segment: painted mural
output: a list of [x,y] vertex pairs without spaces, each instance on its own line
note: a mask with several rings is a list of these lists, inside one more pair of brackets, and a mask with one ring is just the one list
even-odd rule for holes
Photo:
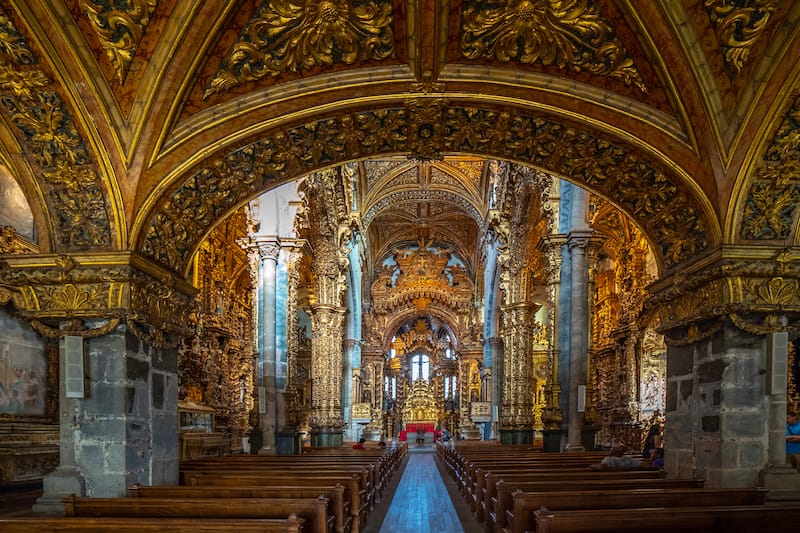
[[34,332],[16,320],[0,308],[0,414],[39,416],[45,416],[47,392],[47,363],[44,346]]

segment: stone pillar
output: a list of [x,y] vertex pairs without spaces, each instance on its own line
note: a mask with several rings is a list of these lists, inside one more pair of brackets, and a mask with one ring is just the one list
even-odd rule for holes
[[768,499],[773,500],[800,500],[800,474],[790,465],[786,463],[786,427],[788,362],[789,340],[787,331],[768,333],[766,341],[767,358],[766,371],[766,391],[769,396],[768,445],[768,458],[766,468],[760,473],[759,484],[769,489]]
[[344,339],[342,343],[343,347],[342,382],[342,410],[346,436],[347,440],[357,440],[358,436],[357,428],[357,424],[352,423],[352,406],[354,401],[353,378],[353,368],[360,368],[360,363],[354,366],[353,361],[360,361],[361,342],[355,339]]
[[[126,324],[119,324],[104,335],[87,338],[83,341],[86,383],[84,398],[67,398],[65,390],[64,339],[60,338],[62,356],[60,387],[61,464],[57,470],[45,478],[43,495],[34,506],[34,512],[44,514],[65,514],[61,499],[69,493],[93,497],[125,497],[128,487],[136,483],[147,485],[173,485],[178,483],[177,351],[172,347],[157,348],[138,339]],[[102,329],[108,321],[86,322],[90,329]]]
[[571,257],[571,276],[569,374],[569,413],[567,443],[565,451],[585,451],[582,439],[586,393],[586,363],[588,347],[588,330],[589,324],[588,301],[588,271],[586,261],[586,254],[589,243],[590,232],[570,232],[567,242]]
[[276,281],[278,256],[280,252],[280,245],[277,239],[260,239],[255,242],[260,257],[258,284],[258,315],[259,409],[259,423],[263,437],[263,444],[258,454],[276,454],[276,435],[278,414],[276,376],[277,361],[276,338]]
[[491,371],[491,379],[487,391],[488,396],[487,401],[491,402],[492,419],[490,426],[489,439],[495,439],[499,438],[499,414],[502,403],[503,375],[503,341],[502,337],[491,337],[484,340],[484,348],[488,355],[485,355],[484,360],[488,358],[492,362]]

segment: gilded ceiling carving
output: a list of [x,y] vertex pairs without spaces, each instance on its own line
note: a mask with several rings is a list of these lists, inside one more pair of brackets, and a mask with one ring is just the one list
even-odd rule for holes
[[740,231],[742,239],[755,240],[785,240],[789,238],[796,223],[798,202],[800,202],[800,185],[797,166],[800,159],[800,96],[796,97],[782,121],[779,128],[766,151],[755,174],[744,208]]
[[68,249],[110,245],[112,240],[101,180],[97,174],[86,144],[48,74],[41,69],[36,55],[8,16],[0,8],[0,31],[3,45],[0,49],[0,106],[8,118],[16,126],[20,141],[30,154],[42,180],[41,186],[48,204],[54,213],[55,245]]
[[150,21],[150,17],[158,6],[160,0],[128,0],[124,2],[114,2],[110,0],[80,0],[80,6],[103,47],[107,57],[112,65],[117,79],[120,83],[124,81],[145,29]]
[[493,59],[502,62],[534,63],[614,78],[645,93],[647,88],[632,60],[609,24],[603,17],[593,0],[512,0],[500,3],[488,3],[472,0],[463,2],[460,42],[462,55],[469,59]]
[[753,44],[762,36],[770,18],[777,8],[778,0],[704,0],[706,10],[715,30],[726,63],[733,72],[738,74],[742,69],[749,56]]
[[[430,116],[402,108],[391,108],[327,118],[288,130],[274,133],[233,153],[213,160],[210,165],[191,176],[163,201],[150,220],[142,247],[144,254],[177,271],[183,270],[194,247],[209,226],[235,206],[270,185],[297,177],[316,168],[357,158],[372,157],[381,153],[403,153],[413,146],[407,131],[424,131],[433,136],[429,141],[452,153],[475,152],[535,165],[572,179],[617,201],[651,236],[658,245],[658,253],[668,270],[692,258],[709,247],[709,224],[702,213],[671,176],[628,147],[611,143],[587,131],[582,131],[527,113],[477,108],[450,107],[443,113],[435,113]],[[425,192],[426,197],[408,191],[391,200],[432,199],[462,201],[460,196],[451,199],[437,191]],[[377,213],[378,209],[365,215],[364,224]],[[481,216],[470,206],[468,212]]]
[[481,214],[474,205],[461,195],[449,191],[430,189],[413,189],[395,192],[382,197],[379,201],[372,205],[369,209],[363,216],[363,222],[365,226],[369,225],[373,220],[385,210],[389,208],[394,208],[397,204],[413,202],[446,202],[458,206],[472,218],[476,223],[480,223],[482,218]]
[[377,181],[390,172],[400,166],[404,165],[408,165],[408,161],[400,159],[387,159],[385,160],[369,160],[364,162],[365,171],[367,179],[367,190],[370,190],[375,185]]
[[[394,259],[397,263],[397,267],[384,267],[376,271],[376,279],[371,286],[371,294],[374,311],[379,313],[390,314],[413,305],[421,312],[425,311],[431,302],[439,302],[455,311],[464,313],[469,310],[473,292],[473,283],[466,269],[457,265],[447,265],[452,253],[445,250],[418,249],[405,251],[397,250],[394,254]],[[397,277],[393,280],[395,273]]]
[[204,98],[250,81],[276,76],[288,72],[295,73],[339,63],[349,65],[359,62],[381,60],[391,56],[394,51],[394,35],[392,29],[392,2],[385,0],[376,1],[364,0],[353,2],[346,0],[273,0],[264,2],[240,33],[239,38],[220,65],[204,94]]

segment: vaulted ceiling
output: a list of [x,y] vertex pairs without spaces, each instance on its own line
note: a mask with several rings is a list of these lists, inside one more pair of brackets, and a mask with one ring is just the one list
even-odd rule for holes
[[291,0],[253,1],[181,0],[1,0],[0,11],[0,157],[30,202],[42,252],[134,250],[176,272],[185,272],[193,252],[210,229],[231,211],[265,190],[318,169],[353,160],[386,161],[388,172],[371,172],[364,212],[373,218],[376,253],[389,246],[387,235],[412,238],[412,226],[462,244],[467,258],[478,232],[476,217],[486,203],[479,158],[490,157],[531,165],[589,188],[625,211],[650,239],[663,272],[726,244],[778,247],[797,242],[800,45],[800,3],[771,0],[505,0],[491,1]]

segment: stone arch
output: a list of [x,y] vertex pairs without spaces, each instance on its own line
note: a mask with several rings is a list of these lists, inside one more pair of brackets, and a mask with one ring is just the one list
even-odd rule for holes
[[403,105],[360,111],[346,111],[287,128],[277,128],[264,132],[260,139],[227,154],[217,155],[150,205],[154,207],[137,222],[138,233],[132,236],[138,251],[174,271],[185,273],[194,250],[207,231],[236,207],[260,193],[286,181],[326,167],[360,159],[392,155],[432,158],[448,153],[467,154],[507,160],[543,169],[610,199],[639,225],[654,247],[660,272],[671,271],[716,247],[720,238],[719,224],[709,204],[692,181],[678,170],[680,166],[652,155],[652,151],[617,137],[611,140],[586,127],[580,127],[554,117],[491,103],[469,106],[448,103],[439,98],[418,98]]

